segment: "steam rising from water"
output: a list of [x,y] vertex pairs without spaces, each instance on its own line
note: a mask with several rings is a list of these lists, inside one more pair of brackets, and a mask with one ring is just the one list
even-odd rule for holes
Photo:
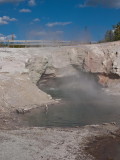
[[[98,83],[97,81],[97,77],[95,75],[87,73],[83,73],[79,71],[76,69],[69,70],[65,69],[63,75],[64,73],[63,77],[61,77],[51,80],[49,80],[47,84],[50,88],[50,92],[52,95],[52,89],[53,91],[53,92],[58,90],[67,98],[71,100],[76,102],[77,101],[88,99],[91,101],[95,100],[96,98],[101,99],[101,98],[105,99],[109,96],[104,97],[105,95],[106,94],[102,92],[102,88],[101,87]],[[56,98],[56,95],[55,96]]]
[[81,126],[91,124],[96,124],[106,122],[112,122],[117,121],[117,123],[119,118],[120,120],[120,116],[118,113],[120,112],[119,101],[116,97],[112,97],[105,94],[102,90],[100,85],[98,85],[97,80],[93,75],[87,73],[87,74],[79,72],[76,69],[72,71],[70,70],[64,70],[66,75],[66,76],[48,80],[48,81],[49,82],[45,83],[40,82],[39,87],[43,90],[50,94],[55,98],[62,98],[62,99],[61,103],[49,106],[48,109],[47,114],[43,108],[43,112],[36,110],[28,116],[29,125],[32,126],[67,126],[65,127],[72,126]]

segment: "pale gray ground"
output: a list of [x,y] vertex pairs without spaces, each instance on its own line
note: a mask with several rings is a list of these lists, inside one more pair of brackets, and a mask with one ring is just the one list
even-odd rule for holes
[[[69,68],[69,74],[74,73],[73,65],[78,65],[81,70],[86,72],[90,72],[100,74],[100,83],[109,85],[107,89],[108,93],[120,94],[119,75],[120,77],[120,42],[100,44],[87,45],[83,45],[67,47],[63,47],[57,48],[58,47],[44,48],[24,48],[20,49],[0,48],[0,111],[1,115],[7,112],[14,111],[17,109],[30,109],[48,103],[54,103],[50,96],[38,89],[36,85],[37,82],[41,77],[43,73],[48,74],[54,74],[57,76],[63,76],[68,74],[68,69],[66,72],[65,68],[68,66],[72,66]],[[113,125],[104,125],[100,126],[90,126],[83,128],[69,129],[45,128],[29,128],[11,131],[5,130],[6,131],[0,130],[0,160],[67,160],[88,160],[93,159],[89,155],[85,155],[82,149],[84,145],[87,141],[87,137],[92,136],[106,134],[112,131],[113,132],[118,128]],[[113,76],[117,74],[117,79]],[[106,77],[109,75],[114,77]]]
[[65,129],[59,128],[28,128],[19,130],[7,131],[0,131],[0,160],[92,160],[95,159],[91,156],[86,154],[83,150],[86,143],[90,137],[98,135],[106,135],[110,133],[108,132],[113,132],[117,130],[117,127],[111,124],[105,124],[107,125],[95,126],[87,126],[83,128],[69,128]]

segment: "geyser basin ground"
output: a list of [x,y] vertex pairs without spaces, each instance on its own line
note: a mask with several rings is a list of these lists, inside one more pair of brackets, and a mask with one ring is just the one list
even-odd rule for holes
[[[50,100],[47,94],[39,90],[35,84],[40,79],[41,75],[51,73],[56,75],[56,70],[62,67],[62,75],[66,75],[64,67],[71,65],[78,65],[81,70],[88,72],[104,74],[105,75],[116,74],[120,77],[120,42],[115,42],[111,43],[86,45],[59,47],[30,48],[14,49],[7,48],[5,49],[1,48],[0,51],[0,83],[1,90],[0,95],[0,129],[1,127],[0,136],[0,160],[13,160],[13,158],[19,160],[29,159],[30,160],[37,159],[48,160],[64,160],[93,160],[93,158],[84,152],[83,148],[90,136],[93,142],[96,136],[109,135],[114,138],[115,136],[110,133],[115,133],[119,128],[119,126],[113,124],[106,124],[72,128],[68,127],[64,128],[56,127],[49,128],[45,127],[40,128],[24,126],[25,120],[20,126],[19,121],[20,115],[16,114],[15,118],[16,109],[30,109],[37,106],[41,107],[41,104],[46,104]],[[68,93],[74,93],[76,99],[83,99],[78,97],[79,90],[93,98],[92,104],[101,104],[98,111],[103,110],[105,113],[105,105],[107,111],[105,117],[110,115],[108,111],[112,108],[111,113],[114,118],[108,118],[112,121],[115,119],[118,123],[119,119],[119,99],[112,97],[108,98],[103,92],[96,90],[95,83],[92,85],[86,85],[90,83],[84,79],[82,85],[80,85],[81,79],[78,86],[74,82],[69,83],[68,78],[66,82],[62,83],[56,87],[50,84],[47,90],[51,92],[55,88],[57,88],[54,93],[58,93],[58,97],[62,97],[62,102],[71,104],[72,99],[68,97]],[[115,94],[120,93],[120,79],[118,79],[104,76],[99,78],[106,86],[106,81],[107,79],[108,90]],[[32,126],[36,126],[36,122],[33,124],[29,123],[30,115],[36,115],[31,111],[31,113],[22,115],[22,118],[27,116],[26,123]],[[69,91],[74,87],[78,89],[73,92]],[[63,96],[59,93],[65,88],[67,92],[62,91]],[[83,100],[90,102],[88,96]],[[95,145],[94,153],[97,153]],[[40,86],[46,90],[45,86]],[[98,117],[94,111],[94,116]],[[55,84],[51,80],[50,83]],[[94,148],[94,146],[90,146],[90,148]],[[103,158],[95,158],[99,160]],[[7,129],[13,130],[11,132]],[[46,112],[43,107],[44,113]],[[116,57],[116,51],[118,54]],[[38,113],[38,110],[34,111]],[[9,113],[13,111],[14,113]],[[91,106],[89,102],[89,106]],[[88,117],[89,113],[87,113]],[[48,111],[49,112],[49,106]]]
[[70,76],[50,79],[47,81],[44,79],[41,80],[38,85],[39,85],[40,89],[50,94],[55,98],[57,99],[61,99],[60,103],[51,105],[46,107],[45,105],[42,110],[40,109],[35,109],[24,117],[24,121],[26,121],[29,126],[41,126],[70,127],[81,126],[95,124],[99,124],[109,122],[113,122],[120,123],[119,118],[120,120],[120,115],[119,98],[116,96],[107,95],[103,92],[102,88],[98,84],[96,79],[94,75],[79,73],[78,71],[76,75]]

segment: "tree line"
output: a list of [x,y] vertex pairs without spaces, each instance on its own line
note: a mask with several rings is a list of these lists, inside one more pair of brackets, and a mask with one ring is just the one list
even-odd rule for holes
[[107,30],[105,34],[104,41],[107,42],[117,41],[120,40],[120,22],[118,23],[115,25],[114,24],[112,30]]

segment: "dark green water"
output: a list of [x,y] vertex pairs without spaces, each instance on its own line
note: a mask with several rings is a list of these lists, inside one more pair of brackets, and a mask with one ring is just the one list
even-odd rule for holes
[[109,96],[104,93],[101,88],[97,83],[93,76],[85,75],[76,75],[74,76],[67,77],[65,78],[61,78],[51,79],[44,83],[40,82],[39,85],[40,89],[50,94],[55,98],[62,98],[61,103],[48,106],[48,111],[44,108],[43,108],[41,113],[41,109],[36,109],[26,115],[24,120],[28,123],[29,126],[45,126],[68,127],[81,126],[93,124],[100,124],[106,122],[115,122],[119,123],[120,121],[120,109],[119,100],[117,97],[113,96]]

